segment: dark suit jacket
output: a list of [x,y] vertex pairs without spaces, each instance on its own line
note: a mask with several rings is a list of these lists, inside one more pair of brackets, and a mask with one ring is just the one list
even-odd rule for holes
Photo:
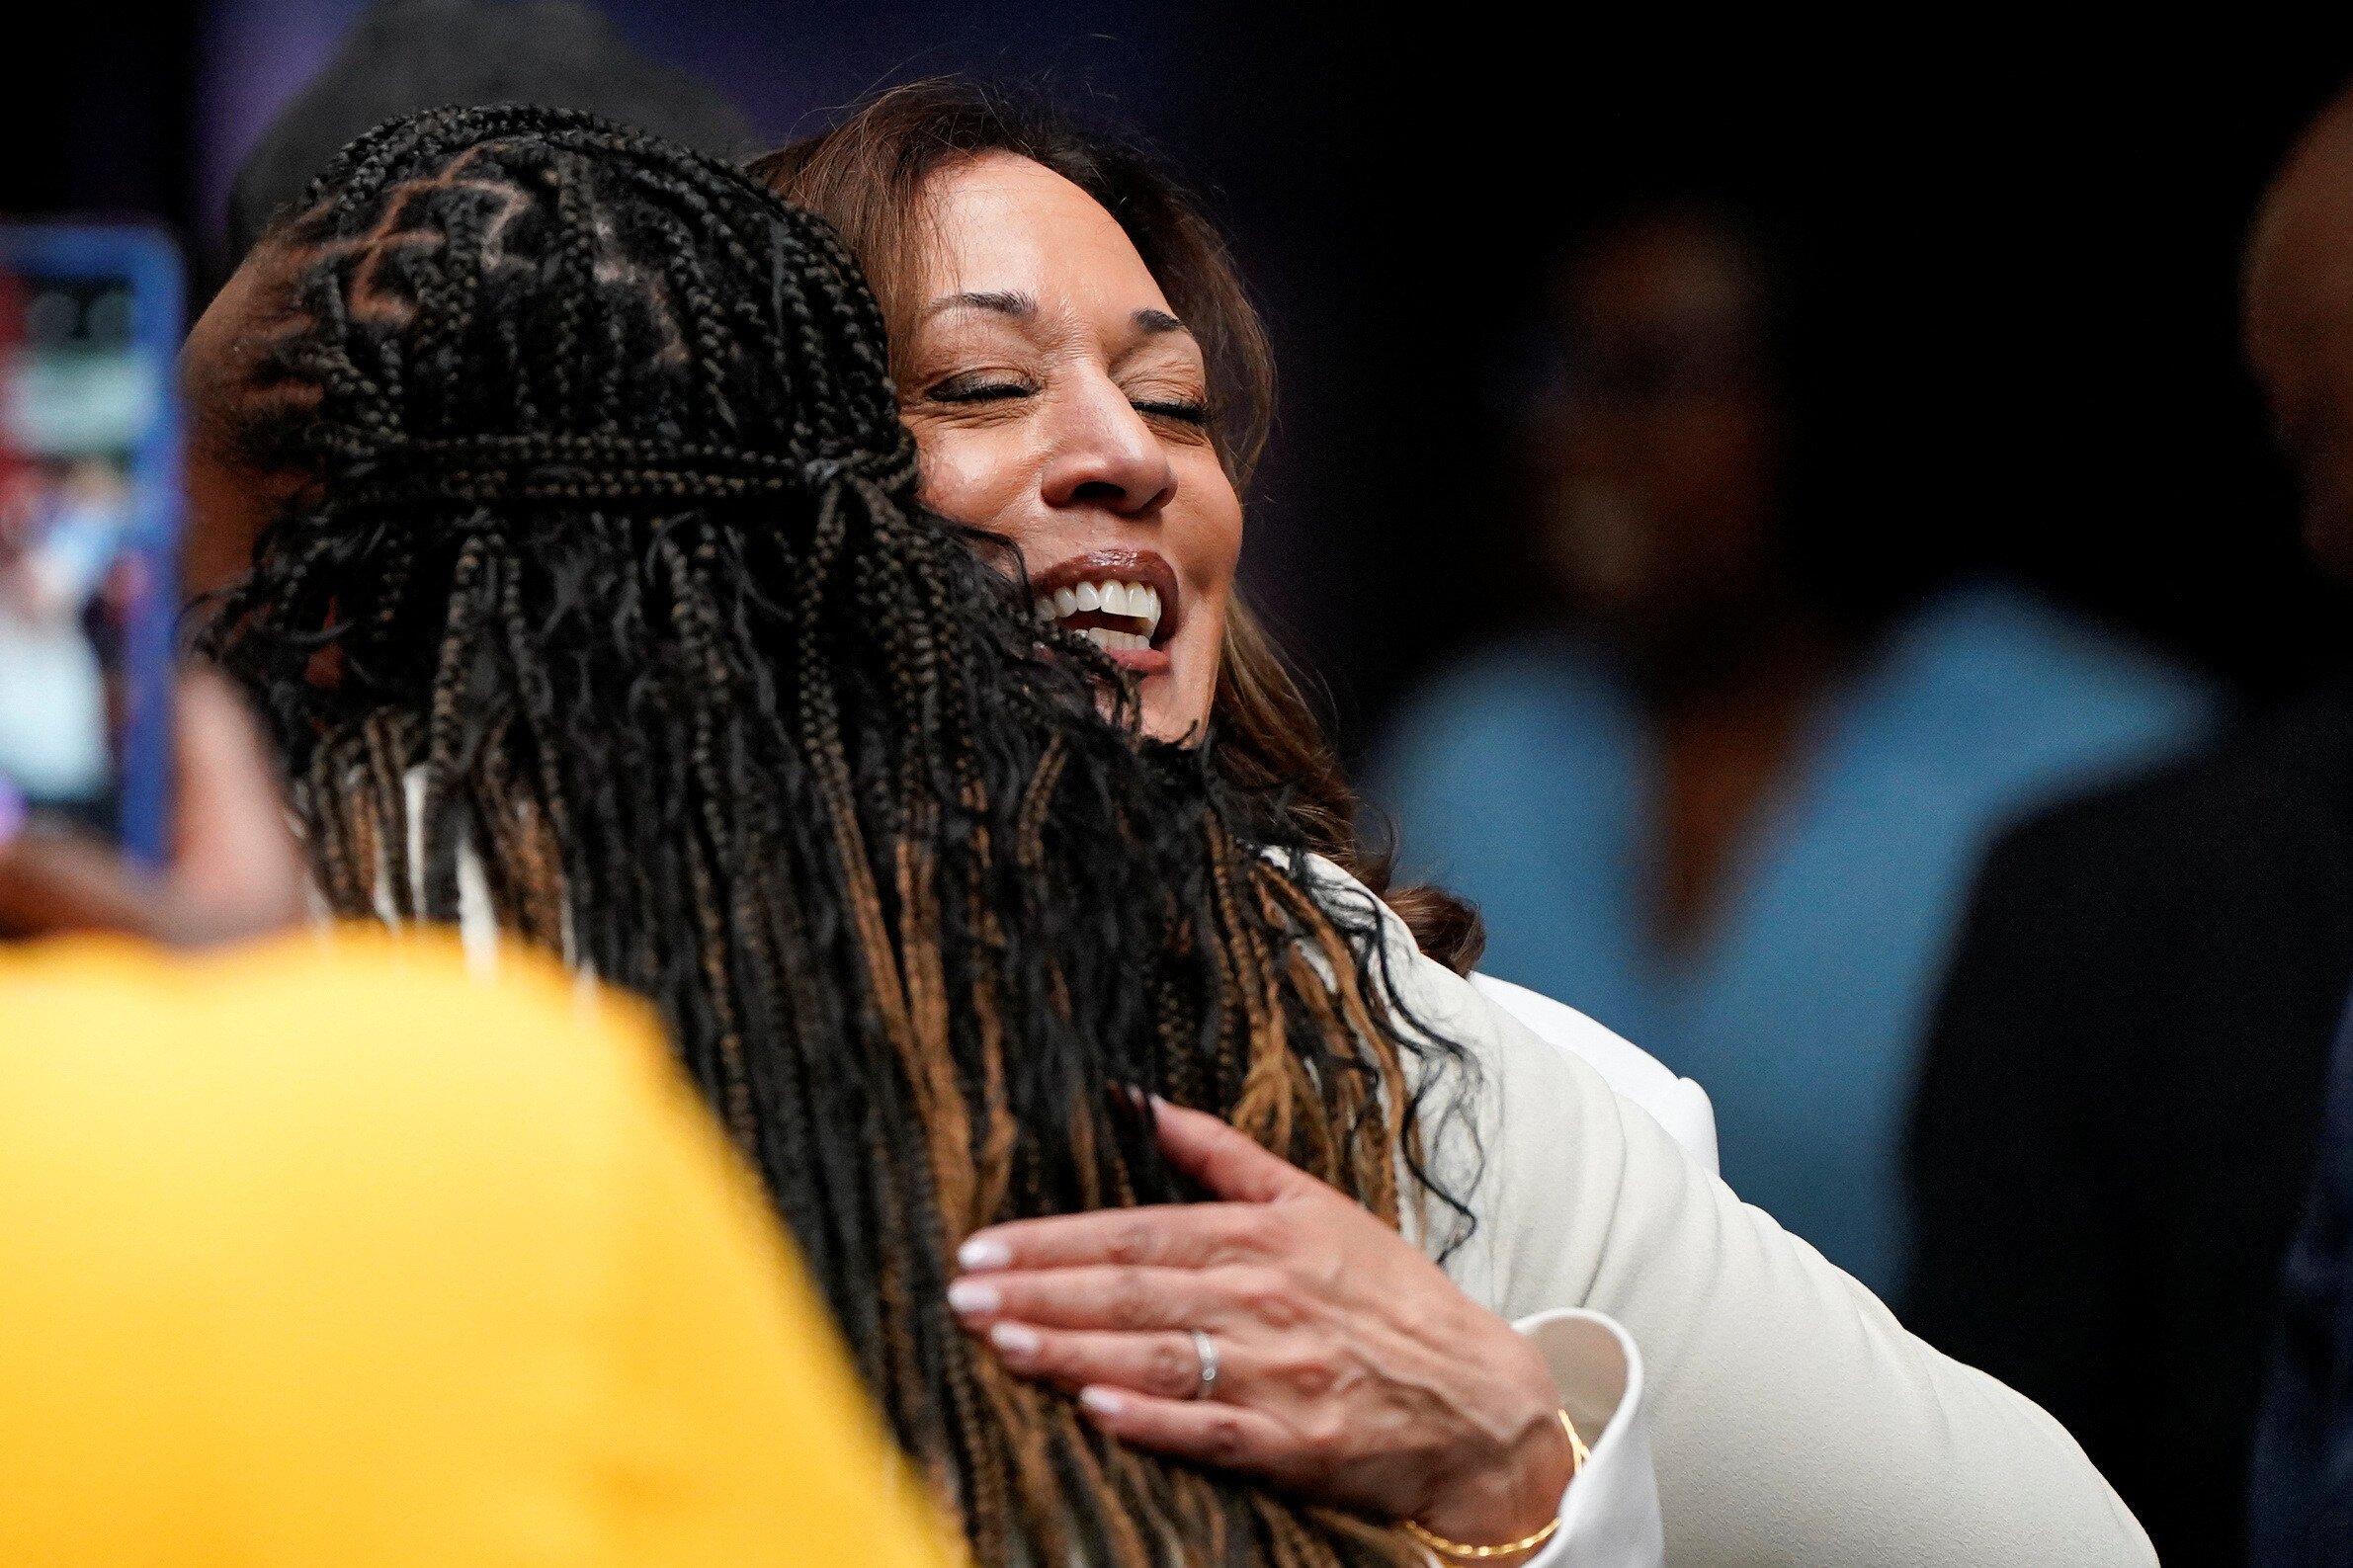
[[2252,1568],[2336,1568],[2353,1561],[2353,1017],[2338,1034],[2311,1196],[2286,1266],[2282,1321],[2268,1401],[2257,1435],[2249,1500]]
[[2275,1320],[2281,1263],[2307,1189],[2328,1045],[2353,973],[2353,693],[2339,693],[2280,715],[2209,757],[2047,813],[2011,831],[1989,855],[1934,1025],[1916,1106],[1912,1160],[1919,1246],[1906,1318],[1922,1337],[2035,1397],[2071,1430],[2142,1520],[2169,1568],[2243,1564],[2246,1460]]

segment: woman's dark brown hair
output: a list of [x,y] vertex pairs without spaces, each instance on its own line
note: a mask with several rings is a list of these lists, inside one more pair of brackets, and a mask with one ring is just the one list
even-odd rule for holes
[[[993,151],[1024,157],[1069,180],[1112,213],[1202,348],[1209,371],[1218,451],[1237,489],[1244,488],[1270,437],[1276,380],[1271,345],[1223,239],[1191,195],[1149,153],[1124,140],[1087,129],[1038,104],[966,79],[938,78],[895,87],[874,98],[838,125],[758,159],[749,170],[793,204],[826,217],[842,235],[868,275],[895,342],[919,303],[910,293],[925,247],[924,197],[929,180],[948,167]],[[1464,973],[1475,964],[1484,933],[1472,907],[1436,887],[1390,887],[1388,856],[1368,852],[1359,834],[1358,803],[1314,709],[1266,629],[1237,597],[1229,611],[1211,729],[1215,765],[1229,783],[1260,798],[1280,801],[1291,831],[1372,888],[1404,919],[1424,952]]]

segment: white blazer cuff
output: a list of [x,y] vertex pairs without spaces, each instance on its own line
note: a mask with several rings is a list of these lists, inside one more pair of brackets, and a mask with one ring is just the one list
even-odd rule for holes
[[1590,1447],[1589,1459],[1561,1497],[1559,1529],[1525,1568],[1664,1568],[1663,1532],[1643,1398],[1643,1369],[1639,1348],[1620,1324],[1603,1314],[1573,1307],[1537,1313],[1514,1324],[1547,1361],[1560,1403]]

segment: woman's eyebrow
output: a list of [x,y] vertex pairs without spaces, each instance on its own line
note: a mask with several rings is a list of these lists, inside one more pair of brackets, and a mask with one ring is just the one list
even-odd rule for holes
[[932,300],[924,309],[925,318],[956,308],[972,308],[1025,319],[1036,313],[1037,305],[1034,297],[1021,291],[964,291],[948,294]]
[[1171,333],[1184,333],[1190,336],[1190,329],[1180,320],[1168,312],[1156,308],[1146,307],[1134,311],[1131,319],[1139,330],[1148,335],[1157,335]]

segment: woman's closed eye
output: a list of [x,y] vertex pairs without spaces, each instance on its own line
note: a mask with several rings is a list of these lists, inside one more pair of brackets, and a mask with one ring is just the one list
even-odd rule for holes
[[922,396],[926,401],[956,405],[983,403],[1028,398],[1038,394],[1039,388],[1032,382],[998,372],[965,372],[936,381],[924,389]]
[[1131,400],[1132,407],[1148,418],[1165,419],[1190,426],[1205,428],[1212,422],[1212,410],[1206,401],[1198,399],[1168,398],[1136,398]]
[[[999,370],[962,371],[932,380],[920,390],[920,402],[954,408],[969,408],[1022,401],[1040,396],[1044,388],[1031,378]],[[1188,434],[1206,431],[1214,423],[1215,411],[1205,397],[1193,392],[1155,389],[1147,392],[1139,389],[1129,394],[1130,405],[1145,418],[1184,427]]]

